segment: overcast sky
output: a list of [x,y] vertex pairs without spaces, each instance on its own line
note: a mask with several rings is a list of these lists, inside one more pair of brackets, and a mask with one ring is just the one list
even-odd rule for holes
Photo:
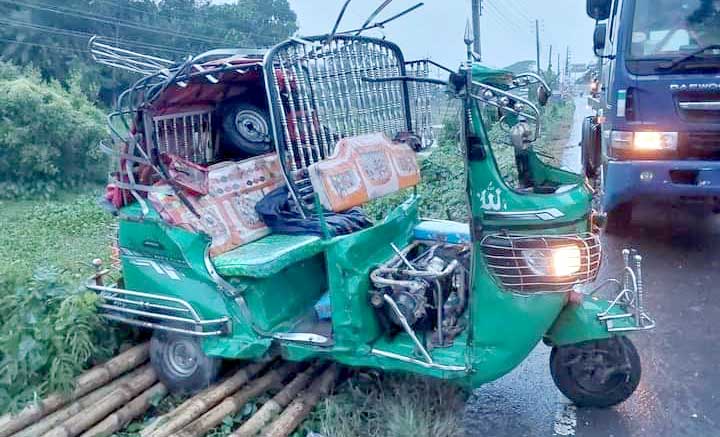
[[[557,54],[560,49],[563,64],[568,45],[574,62],[587,62],[593,59],[591,48],[594,23],[585,14],[585,0],[484,0],[484,12],[481,20],[483,61],[493,66],[503,67],[517,61],[535,59],[535,19],[540,19],[542,51],[541,61],[543,68],[547,67],[549,47],[553,45],[553,65],[557,64]],[[463,38],[465,26],[470,10],[470,0],[423,0],[425,5],[411,14],[391,23],[382,32],[389,39],[399,44],[409,59],[429,57],[454,69],[465,57]],[[331,30],[344,0],[289,0],[290,5],[297,14],[301,36],[327,33]],[[340,29],[354,28],[361,25],[382,0],[352,0]],[[396,0],[381,14],[380,18],[388,17],[417,3],[422,0]],[[367,35],[381,35],[376,31]]]

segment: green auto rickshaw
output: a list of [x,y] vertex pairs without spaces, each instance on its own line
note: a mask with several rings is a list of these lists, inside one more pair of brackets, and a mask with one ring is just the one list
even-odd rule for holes
[[[626,400],[640,383],[640,359],[627,333],[651,329],[655,324],[645,311],[640,254],[625,250],[621,277],[595,284],[602,259],[600,232],[602,218],[592,208],[593,190],[584,177],[546,164],[532,148],[541,128],[541,110],[526,94],[544,103],[551,91],[539,76],[531,73],[516,75],[479,64],[468,47],[468,60],[445,81],[429,77],[429,61],[407,61],[393,42],[354,34],[336,34],[287,40],[262,53],[218,49],[178,63],[125,51],[95,38],[89,47],[97,61],[140,73],[143,77],[121,96],[109,122],[118,140],[105,148],[118,164],[104,202],[119,219],[112,262],[101,264],[86,286],[100,295],[102,314],[110,321],[152,329],[151,360],[162,381],[175,390],[194,392],[216,380],[222,360],[261,360],[277,354],[290,361],[325,359],[353,367],[415,373],[472,387],[500,378],[520,364],[540,341],[553,348],[549,365],[558,388],[579,406],[610,406]],[[470,223],[424,219],[418,214],[419,150],[433,153],[432,104],[440,89],[457,100],[462,109],[460,148],[466,164],[466,192]],[[519,183],[511,187],[501,175],[485,119],[490,107],[506,130],[516,160]],[[359,207],[374,199],[403,192],[407,199],[380,221],[370,222]],[[609,301],[595,296],[600,288],[611,294]]]

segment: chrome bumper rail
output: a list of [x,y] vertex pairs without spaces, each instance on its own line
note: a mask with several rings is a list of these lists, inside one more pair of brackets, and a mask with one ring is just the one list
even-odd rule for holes
[[[617,294],[605,310],[597,314],[598,320],[605,323],[608,332],[622,332],[643,331],[652,329],[656,326],[655,322],[645,310],[644,303],[645,295],[642,271],[642,256],[635,250],[624,249],[622,253],[624,265],[622,280],[614,279],[607,279],[586,294],[591,295],[608,286],[614,286],[617,290]],[[622,312],[616,313],[613,309],[620,309]],[[631,325],[626,324],[629,320]]]
[[186,301],[182,299],[154,294],[121,289],[114,286],[107,286],[98,284],[98,275],[94,275],[86,282],[86,287],[98,294],[102,301],[98,306],[101,316],[109,320],[150,329],[155,329],[200,337],[209,337],[229,334],[232,330],[229,317],[208,320],[202,319],[192,306]]

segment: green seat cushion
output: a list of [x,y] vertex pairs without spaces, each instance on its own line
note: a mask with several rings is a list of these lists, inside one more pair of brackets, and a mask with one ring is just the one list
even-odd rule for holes
[[226,277],[234,277],[243,276],[261,278],[266,278],[276,274],[295,263],[311,257],[323,251],[323,242],[319,237],[303,235],[290,235],[272,234],[259,240],[246,244],[226,253],[213,257],[213,264],[220,275]]

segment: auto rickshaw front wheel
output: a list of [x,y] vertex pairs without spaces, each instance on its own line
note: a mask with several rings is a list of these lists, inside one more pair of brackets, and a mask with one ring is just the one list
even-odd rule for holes
[[553,379],[558,389],[579,407],[595,407],[604,408],[614,406],[628,399],[637,388],[641,375],[641,365],[640,358],[634,345],[627,337],[621,336],[607,339],[591,341],[570,345],[553,347],[550,358],[550,368]]
[[199,338],[167,331],[154,330],[150,345],[150,359],[160,381],[173,393],[193,394],[217,381],[222,363],[220,359],[209,357],[203,352]]

